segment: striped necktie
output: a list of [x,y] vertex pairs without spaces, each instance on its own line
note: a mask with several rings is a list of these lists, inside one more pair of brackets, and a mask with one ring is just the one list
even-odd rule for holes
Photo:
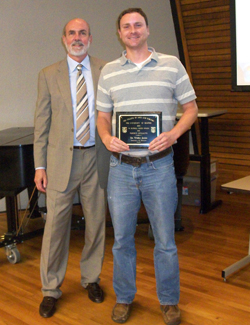
[[90,136],[89,114],[88,101],[86,82],[84,77],[82,73],[82,69],[83,65],[78,63],[77,67],[78,73],[77,72],[76,97],[76,139],[83,145],[86,143]]

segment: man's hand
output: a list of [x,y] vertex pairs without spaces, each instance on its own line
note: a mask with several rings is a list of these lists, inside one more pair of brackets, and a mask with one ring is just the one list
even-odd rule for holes
[[179,121],[178,122],[171,131],[162,133],[150,143],[149,148],[149,150],[155,151],[154,150],[162,151],[173,145],[179,137],[189,129],[195,121],[197,119],[198,109],[197,105],[195,100],[194,100],[182,105],[183,110],[183,114]]
[[47,177],[45,169],[37,169],[35,173],[35,176],[34,181],[38,190],[44,193],[46,192],[47,182]]
[[149,150],[153,151],[158,150],[159,152],[164,150],[168,148],[174,144],[176,140],[172,134],[171,132],[163,132],[157,137],[153,140],[151,142],[149,145]]
[[99,111],[98,113],[97,122],[97,126],[99,134],[102,140],[102,141],[108,150],[112,152],[118,152],[127,151],[129,150],[129,146],[127,144],[116,137],[111,135],[111,133],[112,113],[110,112],[108,113]]
[[103,140],[103,142],[108,150],[112,152],[118,152],[127,151],[129,150],[129,146],[124,142],[117,138],[117,137],[109,135],[106,135]]

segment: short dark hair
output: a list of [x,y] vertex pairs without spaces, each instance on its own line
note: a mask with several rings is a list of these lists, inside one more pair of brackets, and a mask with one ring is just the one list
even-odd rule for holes
[[121,13],[118,17],[117,21],[118,29],[120,29],[120,22],[123,16],[129,13],[133,13],[135,12],[139,13],[142,17],[144,17],[146,24],[147,28],[148,26],[148,19],[146,15],[141,8],[129,8],[125,10],[121,12]]

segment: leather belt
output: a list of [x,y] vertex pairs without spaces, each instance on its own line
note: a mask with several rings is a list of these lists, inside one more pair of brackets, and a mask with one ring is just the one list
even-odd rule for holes
[[82,146],[75,146],[72,148],[82,150],[89,149],[95,147],[95,145],[91,145],[93,146],[86,146],[88,147],[84,146],[86,147]]
[[[162,158],[166,156],[172,152],[172,147],[170,147],[166,149],[165,150],[153,155],[149,155],[144,157],[133,157],[125,155],[116,152],[112,152],[112,155],[119,160],[124,163],[132,165],[135,167],[139,167],[142,165],[140,164],[147,163],[148,161],[154,161]],[[121,158],[120,157],[121,154]],[[147,159],[148,156],[148,160]]]

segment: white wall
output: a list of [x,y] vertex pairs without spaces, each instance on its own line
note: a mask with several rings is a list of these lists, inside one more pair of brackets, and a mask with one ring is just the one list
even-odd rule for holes
[[[62,29],[66,22],[76,17],[83,18],[89,22],[93,38],[90,54],[110,61],[118,57],[123,49],[118,39],[116,29],[116,20],[121,11],[130,7],[141,7],[148,16],[150,33],[148,44],[154,47],[157,51],[178,56],[178,52],[169,0],[129,0],[123,1],[117,0],[11,0],[0,0],[0,29],[1,33],[0,42],[1,53],[0,78],[0,130],[12,127],[22,126],[33,126],[33,122],[37,90],[37,78],[39,70],[61,59],[66,55],[61,42]],[[0,199],[0,212],[3,204]]]

